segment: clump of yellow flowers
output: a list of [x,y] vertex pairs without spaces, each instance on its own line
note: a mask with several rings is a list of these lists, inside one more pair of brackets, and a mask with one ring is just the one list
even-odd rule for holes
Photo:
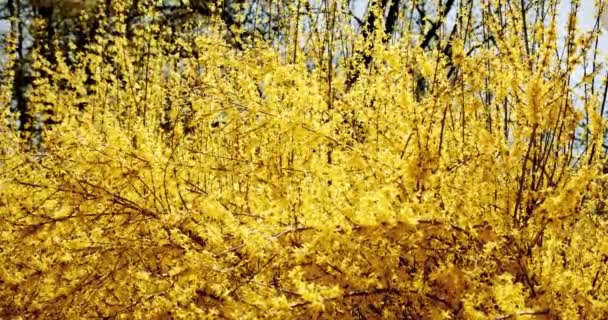
[[[350,70],[337,57],[338,37],[353,37],[349,24],[334,16],[334,30],[323,31],[332,41],[313,36],[304,44],[309,27],[300,22],[295,44],[269,45],[259,41],[238,51],[227,43],[220,27],[169,42],[149,36],[164,30],[156,24],[137,31],[130,45],[119,32],[110,44],[98,41],[117,56],[115,67],[101,63],[102,50],[93,46],[74,68],[60,54],[53,69],[42,61],[36,65],[52,75],[40,78],[30,93],[30,104],[39,111],[52,102],[59,123],[45,127],[38,147],[30,147],[23,135],[7,126],[0,129],[0,319],[49,319],[113,318],[122,319],[294,319],[608,319],[608,228],[603,207],[607,193],[602,141],[606,125],[600,111],[602,92],[570,79],[580,68],[597,32],[586,34],[568,33],[568,57],[555,58],[557,24],[527,25],[529,35],[522,39],[517,5],[511,13],[497,13],[491,0],[484,6],[484,30],[495,35],[491,46],[475,47],[457,32],[450,38],[451,56],[437,49],[421,50],[415,37],[404,31],[400,38],[386,41],[384,36],[365,44],[374,62],[359,67],[358,79],[347,86]],[[166,54],[161,48],[174,45],[196,50],[197,58]],[[88,70],[94,70],[95,83],[85,88]],[[581,104],[579,92],[583,89],[591,97]],[[2,94],[2,105],[9,105],[10,94]],[[340,8],[340,2],[329,1],[328,8]],[[3,80],[3,90],[10,90],[10,81]],[[73,107],[85,100],[84,110]],[[7,108],[2,119],[12,118]],[[500,25],[501,17],[513,22]]]

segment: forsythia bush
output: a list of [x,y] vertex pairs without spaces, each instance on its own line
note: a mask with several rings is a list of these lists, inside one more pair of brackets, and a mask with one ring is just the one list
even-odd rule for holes
[[[46,126],[38,138],[26,138],[6,123],[0,134],[0,317],[54,319],[100,318],[141,319],[253,318],[524,319],[604,319],[608,317],[608,225],[602,215],[606,193],[602,141],[605,124],[597,108],[601,95],[580,107],[569,76],[582,62],[588,38],[580,34],[567,65],[552,57],[557,43],[554,23],[538,34],[540,46],[527,55],[518,28],[506,28],[493,48],[481,48],[469,55],[459,37],[452,39],[452,57],[417,48],[415,39],[404,34],[399,41],[383,42],[380,35],[369,48],[374,63],[367,69],[361,63],[357,80],[349,86],[346,64],[308,68],[305,53],[291,61],[277,47],[258,43],[238,52],[226,43],[219,29],[196,35],[192,47],[179,39],[172,44],[149,36],[150,30],[140,30],[133,45],[118,36],[105,48],[117,56],[117,66],[103,64],[101,44],[78,58],[79,65],[67,66],[67,57],[57,56],[55,66],[34,55],[36,66],[52,76],[37,78],[28,99],[37,111],[53,104],[55,124]],[[197,59],[162,53],[166,44],[197,50]],[[587,131],[588,144],[581,146],[575,138],[580,130]],[[9,80],[3,85],[3,105],[10,104]],[[86,88],[87,70],[94,70],[95,84]],[[415,87],[423,80],[428,84],[423,93]],[[4,119],[15,117],[4,109]],[[74,107],[85,101],[83,110]]]

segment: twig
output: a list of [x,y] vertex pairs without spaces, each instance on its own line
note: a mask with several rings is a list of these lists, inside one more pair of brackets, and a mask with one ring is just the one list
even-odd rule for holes
[[501,315],[495,318],[495,320],[506,320],[515,318],[517,316],[530,316],[545,315],[549,314],[549,310],[547,309],[543,309],[545,310],[535,311],[519,311],[513,314],[505,315]]

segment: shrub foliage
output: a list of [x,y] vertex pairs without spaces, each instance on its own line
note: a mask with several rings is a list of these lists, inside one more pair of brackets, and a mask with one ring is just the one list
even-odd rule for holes
[[[152,5],[146,20],[127,32],[124,20],[95,17],[115,29],[87,45],[86,50],[57,51],[51,62],[42,52],[31,52],[33,84],[27,96],[31,118],[47,124],[24,129],[14,125],[19,116],[5,107],[0,139],[0,312],[1,318],[159,318],[232,318],[552,319],[598,319],[608,317],[608,230],[604,215],[605,182],[603,141],[605,126],[600,78],[604,66],[588,59],[599,33],[598,27],[587,33],[576,31],[576,9],[571,14],[564,42],[559,40],[555,6],[548,6],[546,20],[535,20],[523,7],[490,2],[463,4],[458,10],[458,25],[481,23],[483,34],[457,30],[448,37],[439,31],[429,47],[421,46],[426,33],[402,28],[398,37],[388,35],[378,22],[361,35],[354,32],[342,1],[329,1],[317,28],[298,20],[298,7],[285,6],[287,36],[273,42],[254,38],[227,38],[224,23],[183,26],[186,31],[168,37]],[[4,68],[2,103],[10,106],[14,58]],[[127,12],[126,1],[115,1],[113,11]],[[377,22],[389,19],[376,10]],[[351,43],[353,50],[343,50],[342,43]],[[581,82],[575,77],[582,69],[585,74]]]

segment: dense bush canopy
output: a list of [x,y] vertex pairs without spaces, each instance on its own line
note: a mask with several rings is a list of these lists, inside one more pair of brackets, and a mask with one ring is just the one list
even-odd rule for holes
[[[226,24],[211,13],[204,23],[185,26],[181,33],[168,34],[154,6],[145,8],[148,19],[127,29],[120,12],[128,12],[128,1],[114,1],[112,20],[100,9],[94,18],[111,26],[112,32],[98,36],[84,48],[54,51],[52,62],[40,48],[30,52],[32,84],[27,93],[29,124],[19,123],[20,114],[7,107],[3,110],[0,147],[0,317],[59,319],[95,318],[182,319],[211,318],[438,319],[604,319],[608,317],[608,229],[605,214],[603,87],[598,79],[606,72],[599,59],[588,60],[600,31],[576,32],[576,10],[572,11],[564,40],[559,40],[555,2],[547,3],[546,12],[493,2],[461,2],[454,33],[437,32],[431,44],[422,46],[434,22],[419,30],[402,26],[397,33],[366,17],[362,34],[354,31],[342,1],[327,1],[317,27],[309,25],[298,7],[285,5],[285,15],[291,14],[273,42],[248,31],[247,23],[227,36]],[[11,105],[17,55],[15,50],[4,69],[2,105]],[[367,12],[383,23],[391,18],[382,9]],[[371,8],[389,9],[386,2],[376,1]],[[408,11],[399,14],[405,26]],[[448,6],[438,6],[438,18]],[[582,82],[574,77],[584,69]]]

